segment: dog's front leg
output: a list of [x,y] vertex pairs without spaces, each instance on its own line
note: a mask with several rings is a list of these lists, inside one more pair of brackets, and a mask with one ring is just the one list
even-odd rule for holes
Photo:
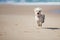
[[39,21],[37,21],[37,25],[40,26],[42,26],[42,23]]
[[40,22],[40,26],[42,26],[42,22]]

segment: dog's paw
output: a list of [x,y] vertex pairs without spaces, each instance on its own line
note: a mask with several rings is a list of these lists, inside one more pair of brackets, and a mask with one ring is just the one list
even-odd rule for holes
[[42,24],[38,24],[39,27],[42,27]]

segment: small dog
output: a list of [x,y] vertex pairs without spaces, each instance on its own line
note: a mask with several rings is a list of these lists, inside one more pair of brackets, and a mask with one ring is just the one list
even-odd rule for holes
[[44,23],[45,16],[46,15],[42,13],[42,8],[38,8],[40,7],[34,9],[35,16],[35,19],[37,23],[38,26],[42,26],[42,23]]

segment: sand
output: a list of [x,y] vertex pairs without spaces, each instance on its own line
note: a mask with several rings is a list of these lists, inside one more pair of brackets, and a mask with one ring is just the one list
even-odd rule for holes
[[46,16],[45,17],[45,24],[44,22],[42,27],[37,27],[35,21],[33,9],[36,7],[38,7],[38,6],[30,5],[31,6],[25,5],[27,6],[21,5],[0,5],[0,40],[60,40],[60,14],[58,13],[48,12],[51,10],[60,9],[60,6],[58,5],[39,5],[40,8],[41,7],[43,9],[43,13],[44,12]]

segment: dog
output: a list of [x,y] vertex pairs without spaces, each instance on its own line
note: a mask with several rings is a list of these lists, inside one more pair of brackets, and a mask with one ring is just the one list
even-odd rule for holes
[[42,13],[42,8],[38,7],[34,9],[35,17],[36,22],[38,26],[42,26],[42,25],[44,22],[45,18],[45,14]]

